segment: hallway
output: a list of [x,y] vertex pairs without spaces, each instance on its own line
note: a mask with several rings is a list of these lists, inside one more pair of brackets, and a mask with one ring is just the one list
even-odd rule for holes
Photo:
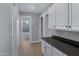
[[21,45],[20,43],[18,55],[21,56],[42,56],[41,48],[41,44],[39,43],[32,43],[30,46],[30,42],[29,39],[24,39],[23,41],[22,39]]

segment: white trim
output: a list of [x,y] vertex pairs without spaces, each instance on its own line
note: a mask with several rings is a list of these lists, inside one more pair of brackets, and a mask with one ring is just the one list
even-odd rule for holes
[[39,39],[41,42],[41,17],[39,17]]
[[30,44],[32,40],[32,16],[30,16],[30,26],[31,24],[30,33]]
[[[17,57],[18,53],[18,47],[19,47],[17,43],[16,44],[17,48],[16,46],[16,52],[13,51],[15,51],[14,48],[14,43],[17,39],[17,34],[18,33],[14,34],[14,30],[16,31],[18,30],[16,30],[17,28],[14,29],[14,25],[15,22],[17,25],[16,21],[17,23],[17,18],[15,21],[14,16],[15,14],[14,13],[15,11],[18,12],[18,8],[16,4],[12,4],[12,56],[16,55]],[[19,17],[19,13],[18,16],[16,17]],[[18,25],[15,26],[16,28],[17,26]],[[16,34],[16,38],[15,36]],[[16,8],[17,8],[17,9],[16,10]],[[19,19],[18,18],[18,20],[19,20]]]
[[41,17],[42,17],[44,16],[40,16],[39,23],[39,38],[41,42]]
[[13,23],[14,17],[13,19],[13,14],[14,10],[13,12],[14,8],[13,4],[12,3],[13,8],[12,6],[12,48],[11,46],[12,50],[12,56],[13,54]]
[[31,45],[33,43],[41,43],[41,41],[31,41]]

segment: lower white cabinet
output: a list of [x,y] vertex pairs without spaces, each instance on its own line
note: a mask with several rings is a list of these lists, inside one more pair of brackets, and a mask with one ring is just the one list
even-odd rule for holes
[[42,46],[41,51],[42,49],[42,54],[45,55],[45,41],[43,39],[41,42],[41,48]]
[[52,46],[43,40],[42,41],[42,54],[45,56],[67,56],[67,55],[59,50],[53,46]]
[[45,56],[51,56],[51,45],[47,43],[46,44],[46,45],[45,48],[46,46],[45,53],[46,51]]
[[49,44],[43,40],[42,41],[42,54],[45,56],[51,56],[51,45]]

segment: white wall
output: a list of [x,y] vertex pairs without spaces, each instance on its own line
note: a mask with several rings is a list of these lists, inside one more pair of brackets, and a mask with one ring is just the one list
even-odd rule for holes
[[22,15],[25,16],[31,16],[32,18],[32,42],[35,42],[40,41],[39,38],[39,16],[41,15],[34,13],[22,12],[20,12],[19,15],[22,16]]
[[6,3],[0,3],[0,55],[12,55],[12,4]]

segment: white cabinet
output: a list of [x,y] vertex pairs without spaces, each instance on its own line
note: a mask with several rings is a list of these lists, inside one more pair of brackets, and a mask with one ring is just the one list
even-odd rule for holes
[[69,5],[71,5],[71,9],[70,7],[71,11],[70,9],[71,14],[71,18],[70,21],[71,19],[71,24],[70,24],[72,32],[73,31],[79,31],[79,3],[73,3]]
[[49,7],[48,12],[49,19],[48,23],[49,23],[48,27],[50,28],[54,28],[55,24],[55,4],[53,4],[53,5]]
[[47,43],[46,44],[46,52],[45,56],[51,56],[51,45]]
[[49,21],[47,22],[49,23],[48,26],[49,28],[53,28],[57,30],[61,30],[74,31],[79,31],[79,21],[78,23],[79,19],[79,3],[71,3],[73,4],[69,3],[56,3],[52,5],[48,8]]
[[49,44],[43,40],[42,41],[42,54],[45,56],[51,56],[51,45]]
[[69,28],[67,28],[68,24],[68,13],[69,15],[68,10],[68,3],[56,3],[54,4],[48,8],[49,22],[49,28],[54,28],[60,30],[65,30]]
[[56,22],[55,26],[56,24],[56,29],[65,30],[67,25],[68,25],[68,4],[66,3],[57,3],[56,6]]
[[53,46],[52,46],[48,43],[43,40],[42,41],[42,54],[45,56],[67,56],[67,55],[59,50]]
[[41,48],[42,46],[41,51],[42,49],[42,54],[45,55],[45,41],[43,39],[41,42]]

